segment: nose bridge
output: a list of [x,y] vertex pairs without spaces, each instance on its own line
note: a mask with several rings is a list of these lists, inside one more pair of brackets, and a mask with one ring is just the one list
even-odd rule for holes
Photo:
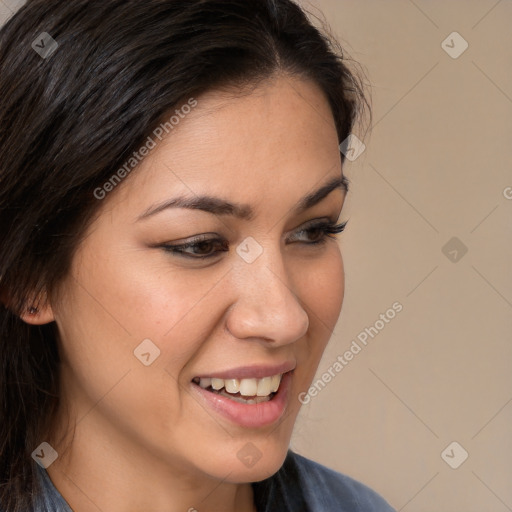
[[294,284],[290,279],[283,256],[278,247],[270,247],[270,242],[266,247],[259,243],[260,249],[256,246],[255,241],[248,240],[241,243],[237,250],[240,257],[235,264],[233,279],[236,301],[228,318],[228,327],[232,334],[239,338],[264,338],[280,344],[290,343],[302,337],[307,331],[309,324],[309,319],[300,299],[296,294]]

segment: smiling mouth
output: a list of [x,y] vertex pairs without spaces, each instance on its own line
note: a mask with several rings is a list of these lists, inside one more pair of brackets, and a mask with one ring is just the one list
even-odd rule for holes
[[283,374],[277,374],[277,375],[266,377],[259,379],[254,378],[236,379],[202,378],[197,377],[193,379],[193,383],[208,391],[225,397],[239,403],[248,404],[256,404],[270,401],[276,394],[279,388]]

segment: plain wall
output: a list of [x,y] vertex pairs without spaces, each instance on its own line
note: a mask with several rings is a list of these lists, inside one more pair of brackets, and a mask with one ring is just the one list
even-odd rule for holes
[[[352,345],[354,339],[363,349],[302,409],[291,446],[297,451],[364,482],[382,494],[396,508],[405,512],[503,512],[512,510],[512,159],[512,2],[500,1],[313,0],[300,2],[315,14],[320,9],[346,51],[363,66],[371,91],[374,118],[371,130],[363,140],[368,148],[353,162],[347,161],[343,171],[352,183],[343,220],[351,219],[339,240],[345,264],[346,288],[342,312],[318,372],[317,379]],[[397,300],[404,308],[363,346],[356,337],[375,322]],[[453,470],[440,455],[455,440],[470,454],[465,462]],[[468,49],[454,59],[440,45],[455,30],[468,42]],[[462,451],[457,447],[444,456],[454,464],[460,461]],[[446,42],[451,52],[461,48],[462,39]],[[442,249],[455,236],[455,245]]]

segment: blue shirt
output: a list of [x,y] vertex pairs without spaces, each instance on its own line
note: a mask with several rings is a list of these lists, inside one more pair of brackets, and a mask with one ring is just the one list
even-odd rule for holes
[[[337,472],[299,455],[289,450],[284,463],[277,473],[260,482],[253,483],[254,499],[258,512],[396,512],[387,502],[374,491],[363,484],[343,474]],[[41,496],[37,497],[35,507],[31,512],[73,512],[70,507],[55,487],[45,469],[37,465],[42,484],[43,492]]]

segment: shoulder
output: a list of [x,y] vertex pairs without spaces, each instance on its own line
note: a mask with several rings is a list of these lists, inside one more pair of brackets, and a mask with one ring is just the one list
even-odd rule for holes
[[381,496],[364,484],[348,476],[326,467],[316,462],[294,453],[289,453],[292,464],[296,466],[301,476],[301,482],[307,494],[313,496],[321,504],[335,504],[344,505],[349,511],[380,512],[394,512],[392,508]]
[[296,509],[318,512],[395,512],[393,508],[378,494],[364,484],[348,476],[333,470],[295,453],[290,450],[283,465],[277,473],[265,481],[256,484],[255,492],[265,493],[265,503],[259,498],[259,510],[266,511],[273,510],[272,506],[279,506],[281,510],[291,510]]
[[[56,488],[45,468],[34,462],[34,476],[37,483],[35,481],[30,492],[31,500],[30,508],[27,506],[23,509],[27,512],[73,512],[68,504]],[[0,512],[7,512],[7,508],[0,504]]]

